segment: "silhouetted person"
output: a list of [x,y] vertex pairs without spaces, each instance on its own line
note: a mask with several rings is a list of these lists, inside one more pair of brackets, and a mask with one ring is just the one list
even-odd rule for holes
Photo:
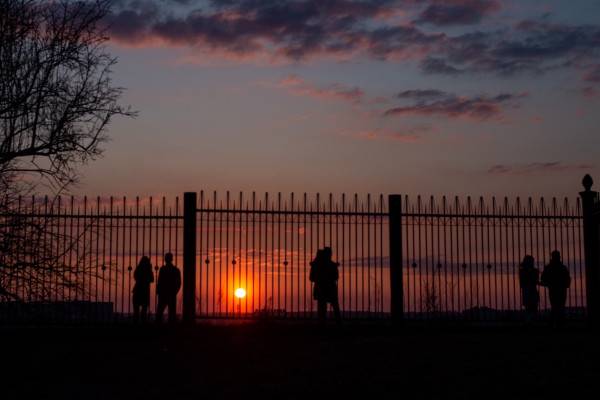
[[309,278],[314,284],[313,295],[318,304],[318,318],[320,323],[324,323],[326,316],[328,303],[332,305],[337,323],[341,323],[341,315],[339,306],[337,282],[339,277],[338,266],[339,264],[333,261],[331,248],[326,247],[323,249],[318,250],[315,259],[311,262],[311,266]]
[[150,260],[147,256],[143,256],[140,260],[134,272],[134,277],[135,283],[132,292],[133,292],[132,301],[134,309],[134,320],[137,322],[140,318],[140,310],[141,312],[141,318],[142,322],[146,322],[148,309],[150,302],[150,286],[153,281],[154,283],[154,276]]
[[165,308],[168,307],[168,314],[169,322],[176,322],[176,317],[177,295],[181,287],[181,275],[180,271],[173,263],[173,255],[170,253],[166,253],[164,257],[165,265],[161,267],[159,271],[156,289],[158,297],[158,301],[156,313],[156,319],[158,323],[162,322],[162,318]]
[[551,262],[545,267],[541,277],[541,284],[548,288],[548,292],[551,305],[551,317],[553,326],[557,326],[563,323],[565,316],[565,309],[567,294],[567,289],[570,287],[571,279],[568,269],[562,262],[560,252],[555,250],[551,255]]
[[530,255],[526,255],[521,264],[519,270],[519,278],[523,304],[526,312],[527,318],[529,320],[536,316],[538,311],[539,299],[538,287],[539,281],[539,270],[535,266],[534,258]]

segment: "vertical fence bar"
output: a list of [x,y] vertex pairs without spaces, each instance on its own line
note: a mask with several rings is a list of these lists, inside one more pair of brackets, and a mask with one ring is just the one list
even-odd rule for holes
[[402,200],[401,195],[389,195],[389,245],[390,263],[391,313],[393,322],[402,322],[404,317],[403,302],[403,273],[402,269],[403,265],[402,256]]
[[196,215],[197,193],[193,192],[186,192],[184,195],[184,222],[183,255],[183,307],[182,311],[183,317],[183,321],[187,323],[191,323],[195,320],[196,266]]

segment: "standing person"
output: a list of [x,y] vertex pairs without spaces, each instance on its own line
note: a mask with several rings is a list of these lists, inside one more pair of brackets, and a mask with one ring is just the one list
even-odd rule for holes
[[539,270],[535,266],[535,261],[532,255],[525,255],[519,269],[519,276],[520,286],[522,293],[522,300],[526,313],[527,320],[529,321],[537,315],[539,302],[539,295],[537,287],[539,283]]
[[172,253],[166,253],[164,257],[165,265],[161,267],[159,271],[156,289],[158,297],[158,303],[156,313],[156,319],[158,323],[162,322],[162,318],[165,308],[168,307],[168,318],[171,323],[176,321],[177,294],[181,287],[181,275],[180,271],[173,263],[173,257]]
[[559,326],[564,322],[565,314],[565,309],[567,294],[567,289],[570,287],[571,279],[568,269],[562,262],[560,252],[556,250],[551,253],[551,262],[545,267],[541,277],[541,285],[547,287],[551,305],[551,317],[553,326]]
[[324,249],[318,250],[315,259],[311,262],[310,279],[314,284],[313,297],[318,301],[318,318],[320,323],[324,323],[326,318],[327,304],[331,304],[334,311],[336,321],[339,325],[341,322],[341,314],[339,306],[337,282],[339,278],[338,264],[332,260],[332,251],[330,247],[325,247]]
[[141,312],[141,321],[146,323],[148,310],[150,302],[150,286],[153,281],[154,283],[154,276],[151,263],[149,257],[143,256],[140,260],[134,272],[134,277],[135,283],[132,292],[132,301],[134,309],[134,318],[135,322],[138,322],[140,318],[140,310]]

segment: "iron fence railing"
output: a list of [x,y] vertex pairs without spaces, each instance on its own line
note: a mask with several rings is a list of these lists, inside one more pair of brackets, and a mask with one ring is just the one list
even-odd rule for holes
[[[390,319],[391,313],[390,244],[390,215],[388,199],[383,196],[260,195],[199,193],[195,209],[195,255],[194,310],[199,318],[315,318],[316,306],[308,276],[311,261],[319,248],[330,246],[339,265],[338,298],[345,319]],[[42,318],[103,320],[128,319],[132,312],[131,295],[135,266],[143,254],[150,257],[155,275],[165,252],[173,252],[175,264],[184,269],[184,214],[179,199],[77,198],[38,198],[18,199],[0,218],[0,312],[3,318],[19,315],[38,320]],[[569,316],[576,318],[585,314],[586,300],[581,202],[532,200],[437,199],[403,196],[400,214],[402,310],[405,319],[489,319],[496,320],[522,318],[522,305],[518,274],[519,264],[525,255],[533,255],[541,272],[552,250],[560,250],[573,278],[567,304]],[[540,309],[543,316],[549,306],[545,289],[540,287]],[[152,288],[150,312],[156,311],[156,297]],[[180,293],[177,310],[182,311],[182,297]]]
[[[259,198],[255,193],[246,198],[242,193],[234,198],[227,194],[221,200],[214,192],[211,197],[200,193],[198,214],[198,247],[202,265],[198,285],[198,313],[205,317],[275,316],[294,318],[312,317],[317,312],[309,276],[310,263],[318,249],[328,246],[334,250],[334,260],[340,263],[338,284],[339,302],[345,318],[384,318],[389,311],[389,281],[387,271],[387,215],[383,196],[378,196],[374,201],[370,195],[362,202],[356,195],[349,199],[343,195],[336,203],[331,195],[324,199],[317,195],[311,199],[305,194],[298,198],[294,194],[284,197],[279,193],[274,199],[267,194]],[[236,289],[244,289],[245,297],[236,297]]]
[[[0,286],[2,290],[0,297],[1,317],[16,317],[37,320],[49,319],[100,320],[122,319],[132,313],[131,294],[134,283],[133,272],[139,259],[144,255],[150,257],[155,273],[161,264],[164,252],[173,252],[176,264],[181,261],[182,222],[178,197],[169,203],[165,198],[98,198],[33,197],[16,199],[11,208],[12,212],[0,215],[0,240],[2,248],[0,255]],[[150,309],[155,309],[157,297],[152,295]]]
[[[529,198],[524,202],[517,198],[513,203],[507,199],[486,201],[482,198],[473,201],[468,197],[466,201],[429,198],[425,201],[419,197],[414,202],[405,196],[403,204],[403,242],[405,313],[408,318],[456,318],[501,319],[521,317],[523,307],[519,277],[519,267],[524,255],[532,255],[540,274],[548,262],[552,251],[559,250],[570,271],[572,281],[567,300],[568,311],[573,317],[583,315],[586,303],[581,207],[579,200],[571,204],[566,198],[562,203],[553,198],[548,204],[542,199],[536,202]],[[550,306],[546,288],[539,287],[541,312],[547,312]]]

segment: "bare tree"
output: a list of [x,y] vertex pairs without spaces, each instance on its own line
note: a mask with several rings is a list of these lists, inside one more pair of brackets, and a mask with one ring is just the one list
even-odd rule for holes
[[131,110],[119,104],[123,88],[112,86],[111,69],[117,61],[105,50],[107,38],[102,28],[103,19],[109,11],[111,0],[0,0],[0,173],[7,184],[15,184],[15,176],[23,182],[23,174],[35,174],[60,187],[72,183],[77,176],[77,166],[99,156],[102,151],[100,146],[107,139],[106,128],[115,115],[133,115]]
[[[135,112],[119,103],[124,89],[113,85],[111,69],[117,61],[107,51],[103,20],[110,10],[112,0],[0,0],[0,297],[22,299],[24,294],[49,299],[50,293],[65,289],[70,290],[80,282],[77,272],[81,265],[64,265],[64,252],[80,242],[81,238],[59,235],[45,218],[32,218],[27,216],[35,205],[23,205],[20,197],[38,190],[40,184],[56,195],[78,179],[78,166],[102,155],[102,145],[107,139],[107,128],[114,116],[134,116]],[[18,277],[25,277],[30,286],[26,288],[16,282]]]

